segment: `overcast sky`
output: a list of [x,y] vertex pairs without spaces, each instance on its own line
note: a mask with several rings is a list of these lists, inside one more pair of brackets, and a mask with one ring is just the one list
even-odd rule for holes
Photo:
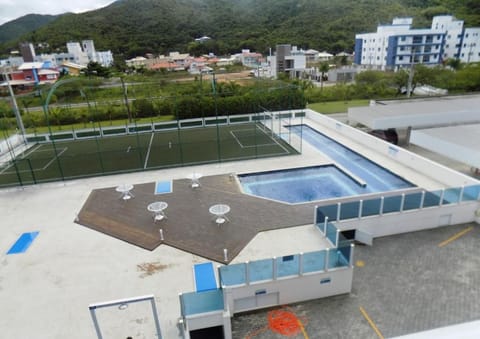
[[0,0],[0,25],[27,14],[58,14],[66,12],[73,12],[77,13],[103,7],[115,1],[113,0]]

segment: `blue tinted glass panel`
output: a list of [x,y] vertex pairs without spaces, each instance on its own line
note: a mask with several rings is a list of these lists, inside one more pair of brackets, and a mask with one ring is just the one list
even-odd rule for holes
[[380,210],[381,200],[379,197],[378,199],[374,199],[366,200],[363,201],[362,210],[362,216],[367,216],[378,215]]
[[462,196],[462,201],[470,201],[479,199],[480,191],[480,185],[471,185],[473,186],[468,186],[464,188],[463,197]]
[[411,194],[406,194],[405,197],[403,210],[408,210],[419,209],[421,205],[422,194],[420,193],[413,193]]
[[250,281],[253,282],[258,281],[269,280],[273,279],[273,259],[263,259],[265,260],[260,260],[249,262],[248,266]]
[[327,232],[326,234],[327,240],[328,238],[335,248],[337,245],[336,240],[337,242],[337,229],[332,223],[328,223],[327,226]]
[[425,195],[423,207],[427,207],[438,206],[440,202],[441,191],[439,189],[438,191],[426,192],[425,191]]
[[303,254],[303,272],[305,273],[316,272],[325,270],[325,258],[326,252],[327,251],[323,250],[321,251],[311,252]]
[[299,273],[299,255],[297,254],[298,255],[287,256],[276,258],[277,266],[277,277],[283,277],[287,276],[298,275]]
[[223,294],[222,289],[213,290],[202,292],[197,292],[185,293],[180,296],[181,300],[182,307],[181,311],[183,316],[185,316],[215,311],[220,311],[224,309]]
[[384,200],[383,213],[387,213],[398,212],[400,211],[401,203],[402,196],[393,196],[391,197],[385,197]]
[[338,250],[334,249],[334,250],[329,251],[329,255],[328,266],[329,269],[340,267],[344,267],[349,265],[348,261],[345,257],[340,250]]
[[460,193],[461,189],[459,188],[449,188],[445,190],[443,198],[443,204],[447,204],[458,203],[460,198]]
[[359,212],[359,205],[360,205],[359,201],[353,201],[351,202],[343,203],[341,204],[340,215],[340,220],[356,218],[358,218]]
[[324,222],[319,223],[318,221],[315,225],[319,230],[323,235],[324,233]]
[[345,242],[338,248],[338,249],[343,257],[347,263],[347,265],[350,259],[350,255],[352,247],[351,247],[349,243]]
[[246,277],[246,263],[241,263],[239,264],[233,264],[226,266],[222,266],[219,271],[220,273],[220,281],[222,285],[228,286],[244,284],[246,283],[245,277]]
[[337,217],[337,211],[338,207],[335,203],[334,205],[322,206],[318,207],[317,212],[317,222],[323,222],[325,219],[325,217],[328,217],[329,221],[335,221]]

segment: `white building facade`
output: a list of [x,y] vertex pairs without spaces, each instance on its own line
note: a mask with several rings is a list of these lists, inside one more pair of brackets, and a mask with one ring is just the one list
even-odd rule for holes
[[381,25],[377,27],[377,32],[372,33],[356,34],[354,64],[377,69],[396,69],[420,63],[428,65],[437,65],[448,59],[458,59],[463,62],[475,62],[480,61],[480,28],[464,28],[464,22],[449,15],[437,16],[433,18],[431,28],[421,29],[412,29],[412,18],[395,18],[391,25]]

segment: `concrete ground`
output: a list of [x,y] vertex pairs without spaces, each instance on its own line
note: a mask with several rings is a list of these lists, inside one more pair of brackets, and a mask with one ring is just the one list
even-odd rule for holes
[[[207,261],[201,257],[164,245],[150,252],[74,223],[75,218],[92,190],[128,182],[135,184],[170,179],[181,179],[194,172],[209,175],[258,171],[318,164],[325,160],[304,144],[304,153],[298,156],[216,164],[119,175],[40,185],[19,189],[0,190],[0,326],[2,338],[78,339],[97,338],[88,308],[93,303],[151,294],[155,295],[163,339],[181,338],[176,322],[180,313],[177,293],[194,291],[192,264]],[[377,239],[372,247],[356,247],[355,258],[358,262],[354,275],[353,290],[350,294],[290,306],[291,310],[303,321],[304,331],[295,338],[374,338],[378,336],[371,325],[372,322],[384,336],[394,336],[480,318],[478,261],[480,249],[476,245],[480,236],[476,225],[456,226]],[[311,224],[278,233],[261,233],[235,258],[234,262],[277,256],[286,248],[289,253],[314,250],[316,246]],[[98,310],[99,323],[105,338],[154,338],[153,321],[148,304],[138,304],[123,310],[116,308]],[[234,317],[232,321],[235,338],[284,338],[265,328],[268,310]],[[25,254],[5,255],[9,248],[23,232],[41,232]],[[398,168],[402,175],[428,187],[438,184],[408,169]],[[468,234],[440,248],[438,244],[460,231],[472,226]],[[371,317],[371,323],[363,317],[360,307]],[[325,245],[319,239],[318,248]]]

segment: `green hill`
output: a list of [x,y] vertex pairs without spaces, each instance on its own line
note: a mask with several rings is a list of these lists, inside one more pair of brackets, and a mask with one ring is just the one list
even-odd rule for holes
[[[394,16],[413,16],[416,27],[429,27],[432,16],[439,14],[452,14],[465,21],[467,26],[480,26],[480,6],[478,0],[466,0],[458,2],[454,0],[253,0],[122,0],[98,10],[80,14],[64,14],[54,21],[25,35],[20,39],[35,42],[48,42],[52,50],[65,48],[66,42],[72,40],[93,39],[98,50],[109,49],[118,56],[126,58],[151,52],[156,54],[176,50],[198,54],[208,52],[213,52],[220,55],[246,48],[265,53],[279,43],[290,43],[301,47],[336,52],[353,50],[355,33],[374,31],[379,23],[390,23]],[[0,46],[0,52],[4,53],[15,46],[19,41],[14,41]],[[212,40],[202,44],[194,42],[194,39],[204,35],[210,36]]]
[[8,22],[0,26],[0,44],[4,43],[8,41],[16,40],[22,36],[35,30],[55,20],[58,16],[51,15],[47,15],[29,14]]

